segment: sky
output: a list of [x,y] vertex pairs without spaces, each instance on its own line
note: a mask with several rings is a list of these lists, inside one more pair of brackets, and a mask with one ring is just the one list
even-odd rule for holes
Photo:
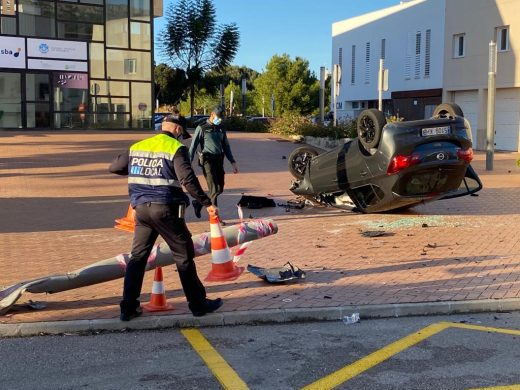
[[[288,54],[293,59],[298,56],[309,61],[309,69],[319,76],[320,66],[325,66],[330,70],[332,58],[332,23],[398,4],[400,0],[212,0],[216,10],[218,24],[236,23],[240,33],[240,47],[232,64],[240,66],[246,66],[260,72],[264,71],[266,65],[273,55]],[[165,17],[155,18],[155,34],[156,38],[164,29]],[[156,63],[166,62],[159,49],[155,47],[155,59]],[[177,1],[175,0],[164,0],[164,11]]]

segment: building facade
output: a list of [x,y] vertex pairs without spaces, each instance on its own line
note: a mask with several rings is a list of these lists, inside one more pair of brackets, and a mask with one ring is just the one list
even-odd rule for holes
[[0,128],[15,129],[42,129],[83,128],[117,129],[151,127],[150,118],[153,112],[153,16],[162,16],[162,1],[144,0],[0,0]]
[[447,2],[446,19],[444,78],[444,100],[459,104],[472,126],[474,146],[482,150],[486,148],[486,143],[489,55],[489,43],[493,41],[497,43],[495,125],[495,148],[501,150],[518,151],[520,147],[519,143],[520,121],[520,63],[516,57],[520,56],[520,21],[517,16],[520,12],[520,2],[516,0],[451,0]]
[[454,102],[459,104],[472,126],[474,149],[486,149],[487,88],[490,40],[496,42],[498,47],[495,137],[495,148],[499,150],[519,151],[520,125],[520,66],[516,57],[520,51],[515,50],[520,39],[520,23],[516,17],[520,11],[520,0],[412,0],[375,12],[335,23],[332,27],[333,63],[342,65],[342,76],[337,104],[337,118],[355,117],[361,109],[377,107],[378,87],[378,61],[383,57],[385,66],[389,71],[389,89],[384,94],[384,111],[387,116],[397,115],[407,120],[429,118],[436,105],[442,102]]
[[337,101],[337,118],[354,118],[363,109],[377,107],[379,60],[384,59],[384,66],[388,71],[388,90],[383,93],[383,110],[387,116],[395,115],[407,119],[416,119],[432,113],[434,108],[442,100],[445,0],[415,0],[332,24],[333,63],[338,63],[343,69]]

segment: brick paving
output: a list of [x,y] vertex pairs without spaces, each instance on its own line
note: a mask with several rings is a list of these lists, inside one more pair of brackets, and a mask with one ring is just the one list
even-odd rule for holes
[[[307,271],[307,279],[296,283],[271,285],[246,272],[234,282],[205,283],[210,297],[222,297],[225,301],[222,312],[246,311],[266,309],[335,307],[340,306],[520,298],[520,169],[516,163],[520,154],[496,152],[493,172],[485,172],[485,153],[478,153],[473,164],[485,186],[478,196],[428,203],[403,212],[363,215],[322,207],[287,211],[282,207],[254,210],[244,209],[245,218],[273,218],[279,226],[278,234],[253,243],[242,259],[241,263],[270,267],[282,266],[287,260]],[[149,133],[138,132],[68,132],[0,131],[0,268],[0,286],[5,287],[28,279],[71,271],[130,250],[132,235],[113,228],[114,220],[125,215],[128,205],[126,180],[106,172],[112,157]],[[282,204],[293,197],[289,190],[291,178],[285,158],[297,145],[272,135],[233,132],[228,135],[241,172],[236,175],[228,174],[225,194],[221,196],[221,215],[228,222],[237,221],[236,204],[242,194],[268,196]],[[117,318],[122,279],[102,284],[54,294],[25,294],[8,314],[0,317],[0,323],[12,324],[26,322],[85,319]],[[164,282],[168,298],[176,310],[164,314],[189,314],[174,266],[164,269]],[[193,234],[210,230],[207,220],[198,220],[188,210],[188,223]],[[205,278],[211,267],[211,257],[207,255],[197,259],[199,275]],[[142,302],[148,301],[154,274],[149,272],[144,280]],[[385,236],[363,237],[361,231],[384,230]],[[43,310],[33,310],[26,305],[30,300],[46,304]]]

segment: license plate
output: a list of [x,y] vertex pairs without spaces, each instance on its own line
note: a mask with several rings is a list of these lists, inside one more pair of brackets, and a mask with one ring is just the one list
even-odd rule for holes
[[443,127],[425,128],[421,129],[422,135],[422,136],[426,136],[441,135],[450,134],[451,130],[452,129],[448,126],[441,126]]

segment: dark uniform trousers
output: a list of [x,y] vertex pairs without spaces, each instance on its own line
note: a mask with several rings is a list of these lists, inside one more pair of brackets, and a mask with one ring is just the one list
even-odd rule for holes
[[208,195],[213,205],[217,206],[217,197],[223,192],[224,188],[224,178],[225,174],[224,169],[224,154],[219,154],[217,155],[204,153],[203,165],[202,168],[203,174],[206,180],[208,188]]
[[182,286],[190,307],[200,307],[205,302],[206,292],[204,287],[197,275],[194,259],[194,248],[192,238],[184,219],[184,205],[179,212],[181,205],[169,204],[146,203],[136,206],[136,223],[131,257],[127,265],[124,282],[123,299],[121,303],[122,312],[131,313],[140,305],[139,298],[141,291],[147,260],[159,235],[163,238],[171,250],[179,275]]

